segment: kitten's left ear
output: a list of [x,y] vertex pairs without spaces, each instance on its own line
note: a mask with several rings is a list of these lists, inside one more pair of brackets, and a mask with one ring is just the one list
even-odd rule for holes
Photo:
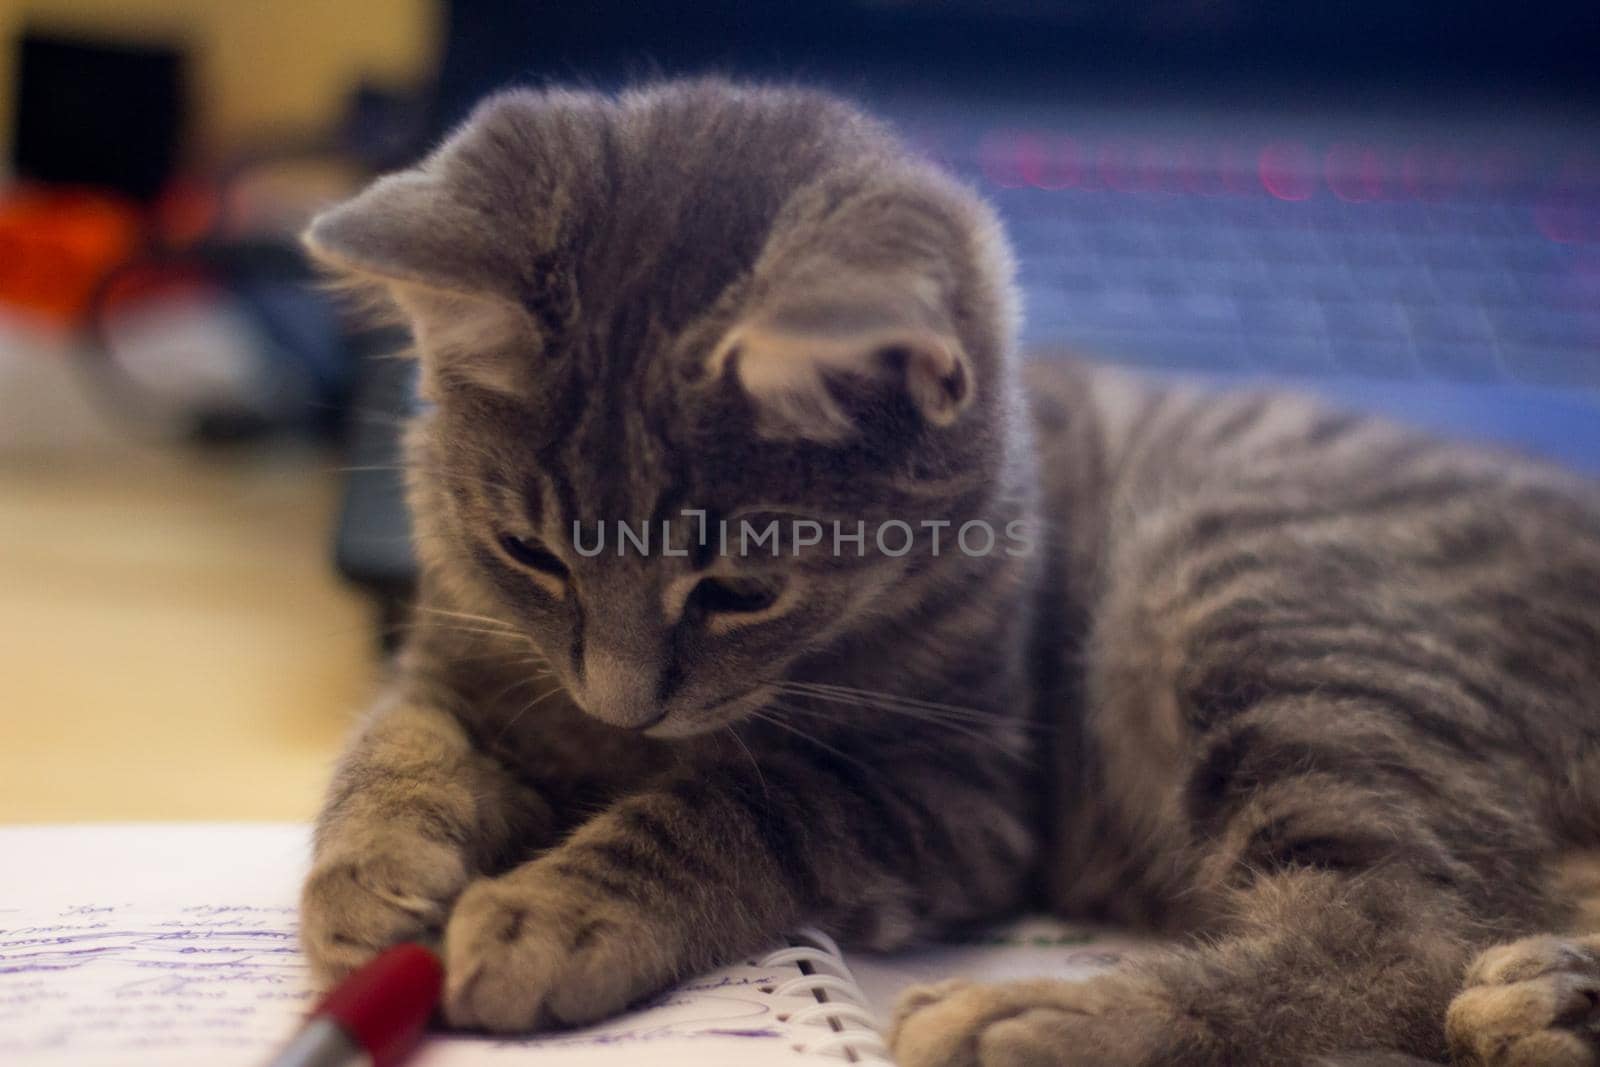
[[383,177],[354,198],[317,215],[302,238],[312,256],[359,286],[383,291],[406,316],[429,378],[444,376],[501,392],[517,392],[515,365],[504,350],[528,333],[531,323],[525,310],[503,289],[516,274],[509,264],[498,262],[494,229],[487,218],[452,198],[438,180],[421,170]]
[[833,392],[868,387],[900,389],[928,425],[941,428],[951,426],[973,400],[975,383],[969,359],[930,282],[924,279],[885,279],[844,292],[807,294],[752,313],[727,333],[708,359],[707,370],[715,377],[731,372],[759,407],[762,430],[770,436],[797,436],[825,442],[843,440],[858,429]]
[[494,231],[490,220],[452,197],[442,182],[422,169],[382,177],[354,197],[319,214],[301,237],[306,247],[317,260],[339,272],[378,281],[408,283],[448,292],[489,292],[497,283]]

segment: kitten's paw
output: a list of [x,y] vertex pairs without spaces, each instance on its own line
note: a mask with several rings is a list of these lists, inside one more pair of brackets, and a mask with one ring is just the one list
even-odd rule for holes
[[1170,1020],[1153,988],[1121,975],[1108,975],[1086,981],[1070,982],[1043,980],[983,986],[957,981],[911,989],[900,999],[889,1044],[900,1067],[1130,1067],[1155,1063]]
[[335,982],[389,946],[406,939],[428,938],[441,929],[450,905],[468,881],[469,873],[464,857],[455,849],[424,837],[398,834],[366,840],[358,847],[331,849],[316,862],[301,892],[300,938],[315,976],[323,985]]
[[528,869],[474,884],[461,896],[448,923],[444,947],[446,978],[444,1015],[452,1026],[498,1032],[517,1032],[592,1022],[615,1013],[668,980],[661,946],[630,920],[626,905],[596,894],[583,894]]
[[1483,953],[1469,970],[1463,988],[1448,1009],[1446,1028],[1453,1060],[1462,1067],[1597,1067],[1600,1063],[1600,939],[1540,936],[1498,946]]

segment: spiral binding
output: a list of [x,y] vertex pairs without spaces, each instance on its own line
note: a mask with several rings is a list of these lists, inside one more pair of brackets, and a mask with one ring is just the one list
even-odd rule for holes
[[774,997],[810,993],[818,1002],[790,1013],[788,1020],[793,1025],[825,1029],[827,1033],[796,1046],[799,1051],[857,1062],[869,1059],[891,1062],[887,1046],[877,1029],[877,1021],[835,941],[815,928],[804,928],[791,936],[791,946],[774,952],[761,959],[760,967],[795,965],[811,970],[771,988]]

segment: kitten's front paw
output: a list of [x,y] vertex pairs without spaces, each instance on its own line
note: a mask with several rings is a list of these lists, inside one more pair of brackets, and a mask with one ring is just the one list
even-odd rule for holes
[[452,1026],[498,1032],[516,1032],[589,1023],[615,1013],[668,980],[663,947],[631,921],[626,904],[540,876],[538,868],[526,868],[500,878],[477,882],[462,895],[449,921],[445,937],[445,1017]]
[[899,1067],[1134,1067],[1161,1062],[1157,1051],[1170,1024],[1152,988],[1119,975],[1109,975],[1085,981],[1070,982],[1043,980],[981,986],[959,981],[912,989],[902,997],[890,1035],[890,1046]]
[[1469,971],[1462,991],[1449,1006],[1446,1029],[1454,1062],[1462,1067],[1593,1067],[1600,1064],[1600,938],[1571,939],[1542,935],[1486,950]]
[[398,941],[430,937],[441,928],[450,905],[465,885],[469,875],[466,861],[456,849],[421,836],[395,833],[367,838],[357,846],[334,846],[319,857],[302,889],[299,936],[316,978],[324,985],[333,983]]

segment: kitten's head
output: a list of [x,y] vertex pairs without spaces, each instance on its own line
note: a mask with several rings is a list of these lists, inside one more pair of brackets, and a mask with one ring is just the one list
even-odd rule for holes
[[[913,616],[922,602],[977,565],[954,541],[963,521],[1005,522],[1019,454],[1009,257],[991,213],[969,192],[911,155],[884,129],[845,104],[817,93],[704,82],[673,83],[613,98],[587,93],[514,91],[489,99],[445,145],[415,169],[385,178],[313,222],[306,243],[326,265],[385,292],[405,314],[415,338],[427,406],[410,435],[412,497],[426,577],[456,608],[507,622],[529,635],[579,706],[600,720],[666,737],[706,731],[749,712],[795,661],[894,616]],[[778,522],[779,552],[763,537]]]

